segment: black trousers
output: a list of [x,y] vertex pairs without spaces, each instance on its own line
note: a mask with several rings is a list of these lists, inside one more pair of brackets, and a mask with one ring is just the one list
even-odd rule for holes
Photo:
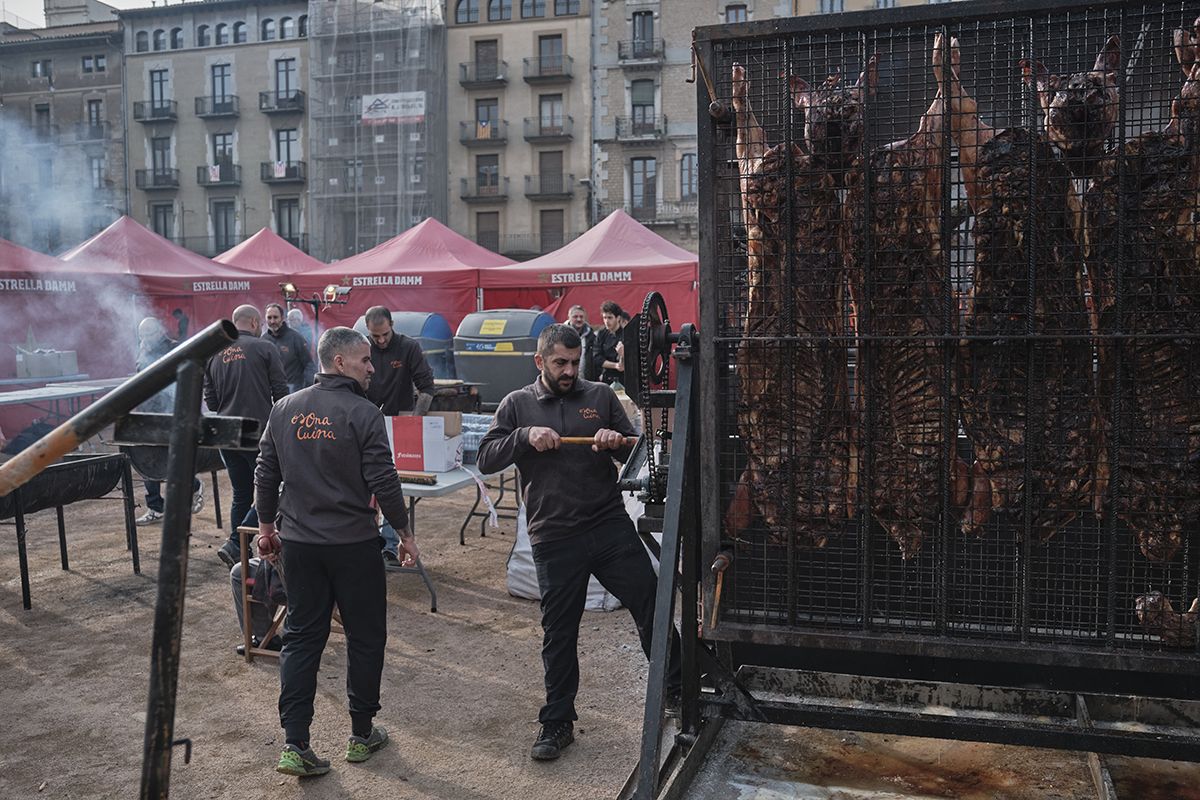
[[254,472],[258,455],[257,451],[227,450],[223,449],[219,451],[228,473],[232,489],[232,499],[229,519],[231,528],[230,541],[238,545],[237,527],[242,523],[254,502]]
[[[542,624],[544,635],[542,651],[547,702],[539,713],[539,722],[577,720],[574,704],[579,682],[577,647],[580,624],[585,605],[589,575],[593,576],[630,611],[636,625],[644,652],[650,657],[657,583],[651,560],[628,517],[623,515],[566,538],[532,545],[541,596]],[[668,690],[677,690],[681,684],[678,634],[673,628],[668,673]]]
[[338,606],[347,640],[347,685],[348,707],[352,718],[369,720],[378,712],[381,678],[386,640],[386,583],[378,536],[355,544],[324,546],[284,542],[282,549],[283,574],[288,596],[288,612],[280,658],[279,718],[288,740],[308,741],[320,661],[329,634],[333,606]]

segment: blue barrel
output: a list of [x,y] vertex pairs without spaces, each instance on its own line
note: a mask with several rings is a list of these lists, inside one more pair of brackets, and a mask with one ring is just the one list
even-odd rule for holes
[[522,309],[496,309],[469,314],[462,321],[454,338],[454,357],[458,379],[478,385],[481,402],[485,408],[494,408],[507,394],[532,382],[538,375],[533,359],[538,337],[542,330],[556,321],[547,312]]

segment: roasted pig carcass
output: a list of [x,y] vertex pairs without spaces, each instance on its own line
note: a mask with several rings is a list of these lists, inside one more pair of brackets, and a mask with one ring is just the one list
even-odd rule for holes
[[[951,69],[939,71],[943,94],[950,104],[951,134],[959,149],[960,166],[974,219],[975,259],[971,291],[962,330],[959,385],[962,423],[974,451],[970,502],[961,525],[963,532],[980,536],[992,513],[1029,511],[1028,530],[1040,539],[1049,538],[1091,504],[1098,439],[1091,335],[1084,288],[1079,203],[1067,164],[1057,148],[1042,135],[1024,128],[994,129],[979,119],[976,102],[963,90],[958,72],[959,52],[957,41],[950,42]],[[1094,135],[1108,135],[1101,125]]]
[[1155,591],[1136,597],[1135,608],[1139,622],[1147,632],[1157,636],[1170,647],[1191,648],[1195,647],[1197,618],[1200,614],[1200,598],[1195,599],[1188,611],[1183,613],[1175,611],[1171,602],[1162,593]]
[[844,279],[840,242],[840,207],[835,178],[822,160],[792,143],[767,148],[764,133],[748,102],[749,84],[742,66],[733,66],[733,95],[744,220],[748,235],[748,300],[743,339],[737,351],[737,375],[740,383],[739,430],[748,460],[727,515],[728,533],[737,539],[756,511],[776,543],[794,533],[800,541],[820,548],[854,513],[856,484],[855,455],[848,387]]
[[1114,392],[1119,403],[1116,429],[1107,434],[1115,438],[1117,469],[1110,510],[1130,526],[1145,557],[1154,561],[1171,561],[1182,544],[1185,526],[1200,508],[1200,341],[1170,335],[1200,333],[1200,266],[1197,262],[1197,199],[1200,188],[1200,68],[1196,56],[1196,36],[1180,31],[1175,34],[1175,50],[1186,80],[1171,106],[1171,121],[1165,129],[1138,135],[1104,158],[1084,194],[1088,266],[1100,320],[1100,382],[1103,411],[1111,411]]
[[[861,155],[847,175],[845,255],[858,332],[871,334],[870,341],[859,341],[857,367],[859,419],[872,430],[870,453],[863,449],[864,473],[872,476],[867,496],[873,518],[889,533],[905,559],[913,557],[941,517],[943,480],[951,480],[965,496],[966,466],[956,458],[948,464],[945,453],[954,451],[958,414],[953,364],[947,376],[946,345],[937,337],[957,331],[957,313],[948,282],[941,221],[947,156],[944,97],[939,90],[912,136],[871,151],[865,169]],[[940,61],[942,45],[937,40],[933,53],[936,68]]]

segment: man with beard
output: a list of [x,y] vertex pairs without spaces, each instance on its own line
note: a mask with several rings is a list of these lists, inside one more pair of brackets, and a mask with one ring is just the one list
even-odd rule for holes
[[267,327],[262,336],[278,349],[290,393],[312,384],[315,369],[307,342],[299,332],[291,328],[285,320],[284,310],[280,304],[272,303],[265,308]]
[[[386,586],[372,497],[398,533],[406,565],[420,557],[408,523],[401,483],[393,462],[381,412],[365,395],[374,370],[367,338],[350,328],[336,327],[324,332],[317,347],[322,370],[314,384],[275,403],[261,439],[255,475],[256,503],[260,515],[258,545],[261,556],[280,560],[287,585],[287,617],[280,660],[279,714],[286,740],[276,769],[281,773],[303,777],[326,774],[331,764],[315,755],[309,741],[321,656],[329,634],[332,611],[337,605],[347,640],[346,684],[352,731],[344,758],[352,763],[366,761],[389,741],[385,729],[372,723],[378,710],[386,637]],[[282,521],[277,532],[274,522],[278,509]],[[280,485],[287,485],[281,500]]]
[[[610,387],[579,378],[582,342],[570,325],[554,324],[541,331],[534,360],[540,375],[532,384],[509,394],[499,405],[493,423],[480,445],[477,463],[482,474],[498,473],[514,463],[518,467],[541,597],[546,702],[538,716],[542,727],[530,754],[536,760],[553,760],[572,742],[579,677],[577,644],[590,574],[632,612],[646,655],[650,654],[657,579],[650,560],[623,505],[613,457],[626,458],[631,450],[625,439],[635,431]],[[673,634],[667,696],[677,698],[680,684],[678,638]],[[562,436],[588,436],[594,441],[590,447],[563,446]]]

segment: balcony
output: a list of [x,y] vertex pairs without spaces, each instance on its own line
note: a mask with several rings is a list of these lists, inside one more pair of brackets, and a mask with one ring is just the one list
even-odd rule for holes
[[497,237],[496,245],[493,249],[505,256],[519,260],[543,255],[555,251],[576,238],[578,234],[572,234],[561,232],[544,232],[540,234],[504,234]]
[[80,142],[99,141],[105,141],[108,137],[108,124],[104,121],[98,121],[96,122],[87,122],[77,123],[75,131],[76,140]]
[[149,123],[167,121],[175,121],[178,115],[177,102],[173,100],[158,100],[154,101],[134,101],[133,119],[138,122]]
[[195,98],[195,113],[198,118],[226,118],[239,116],[240,106],[239,97],[235,95],[226,95],[224,96],[204,96]]
[[460,70],[459,84],[466,89],[477,89],[502,88],[507,82],[508,66],[507,62],[485,61],[483,62],[467,62],[459,64]]
[[506,176],[497,180],[492,179],[481,182],[476,179],[462,178],[460,195],[462,200],[469,203],[489,203],[504,202],[508,200],[509,180]]
[[621,141],[633,142],[642,141],[660,141],[666,136],[667,126],[667,116],[650,116],[620,117],[616,118],[616,138]]
[[300,233],[298,234],[290,234],[286,235],[280,234],[280,237],[305,253],[309,252],[308,233]]
[[460,143],[467,147],[492,147],[503,145],[507,142],[508,130],[508,122],[504,120],[495,120],[486,122],[460,122]]
[[566,200],[571,198],[574,192],[575,176],[558,173],[548,173],[546,174],[525,176],[525,196],[532,200]]
[[601,207],[601,219],[617,209],[622,209],[640,222],[647,225],[665,224],[669,225],[681,222],[694,222],[698,220],[698,203],[696,199],[656,202],[651,197],[640,203],[631,202]]
[[179,169],[154,169],[150,170],[135,170],[135,185],[137,189],[148,191],[175,189],[179,187]]
[[265,183],[279,184],[284,183],[304,183],[307,178],[306,161],[274,161],[274,162],[260,162],[260,179]]
[[202,186],[211,187],[236,186],[241,185],[241,166],[234,164],[221,164],[217,165],[203,165],[197,167],[197,183]]
[[524,119],[524,137],[526,141],[533,143],[565,142],[573,139],[573,118],[569,116],[556,118],[542,117],[532,117]]
[[259,111],[268,114],[281,114],[302,113],[305,109],[306,92],[298,91],[265,91],[259,93]]
[[652,67],[661,65],[664,59],[665,49],[665,41],[661,39],[635,39],[618,42],[618,61],[622,66],[637,67]]
[[570,82],[573,78],[573,58],[568,55],[524,58],[524,79],[527,84],[549,84]]
[[60,138],[60,127],[56,124],[41,124],[34,127],[33,132],[33,143],[43,145],[56,144]]

